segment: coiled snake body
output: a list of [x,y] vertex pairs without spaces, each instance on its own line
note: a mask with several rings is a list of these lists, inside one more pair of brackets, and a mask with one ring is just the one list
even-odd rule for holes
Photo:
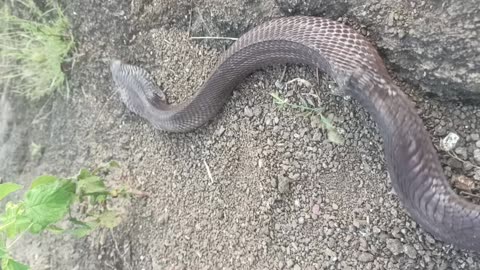
[[422,122],[408,98],[393,82],[376,50],[364,37],[345,25],[324,18],[299,16],[275,19],[257,27],[246,33],[223,54],[216,67],[203,85],[191,99],[178,105],[168,105],[162,101],[159,92],[152,79],[143,69],[116,61],[112,62],[111,69],[113,78],[122,100],[129,109],[149,121],[155,128],[172,132],[186,132],[201,126],[218,113],[230,96],[234,88],[247,76],[256,70],[267,65],[287,63],[307,64],[320,69],[330,75],[345,92],[358,100],[371,114],[377,123],[385,145],[385,156],[390,177],[394,188],[404,206],[413,219],[429,232],[439,239],[461,248],[480,251],[480,206],[469,202],[458,196],[451,188],[445,176],[429,136]]

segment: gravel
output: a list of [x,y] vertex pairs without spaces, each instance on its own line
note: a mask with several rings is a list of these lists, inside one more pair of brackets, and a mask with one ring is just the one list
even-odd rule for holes
[[[100,61],[104,58],[123,57],[147,68],[161,85],[171,103],[190,97],[210,72],[227,42],[214,43],[189,40],[189,16],[162,17],[157,13],[188,9],[189,1],[154,1],[129,15],[118,11],[128,9],[131,3],[112,1],[72,1],[68,15],[72,18],[79,43],[79,58],[71,75],[72,98],[67,102],[58,96],[44,109],[50,112],[28,137],[18,129],[11,136],[31,140],[47,147],[43,157],[38,163],[27,159],[14,170],[12,166],[4,172],[18,175],[21,180],[45,172],[64,175],[75,174],[79,168],[114,159],[123,164],[117,177],[111,178],[112,184],[126,185],[149,194],[143,198],[134,198],[124,208],[127,214],[121,226],[112,231],[100,232],[82,240],[50,236],[36,243],[43,248],[25,254],[24,250],[32,250],[29,241],[19,243],[17,254],[22,254],[25,262],[37,262],[38,269],[119,269],[436,269],[480,269],[480,259],[476,254],[452,248],[434,239],[413,222],[391,190],[382,152],[382,142],[371,118],[355,101],[342,99],[328,92],[334,86],[322,77],[317,79],[316,72],[301,66],[288,66],[283,81],[300,78],[310,81],[314,88],[298,84],[289,84],[289,101],[300,103],[300,96],[320,96],[312,101],[334,119],[334,125],[344,131],[345,145],[334,145],[328,141],[326,132],[318,128],[318,120],[289,109],[281,109],[273,104],[270,93],[278,90],[274,83],[282,77],[284,67],[280,66],[259,71],[242,83],[222,112],[205,127],[188,134],[169,134],[153,130],[150,124],[125,111],[117,96],[109,99],[112,93],[108,64]],[[436,147],[450,132],[459,136],[451,148],[460,157],[476,163],[480,108],[473,105],[445,102],[420,96],[407,85],[401,85],[416,104]],[[219,19],[218,14],[229,14],[228,22],[238,21],[249,10],[241,7],[244,3],[228,1],[234,7],[211,9],[208,13],[200,4],[197,13]],[[440,151],[440,158],[448,175],[466,174],[469,178],[479,173],[474,166],[466,172],[463,163]],[[192,28],[204,27],[213,36],[215,30],[197,14],[192,22]],[[33,117],[15,121],[18,126],[29,128]],[[174,19],[170,27],[152,26],[151,21],[166,22]],[[15,107],[18,114],[24,113],[25,104],[20,103]],[[395,26],[402,22],[402,17],[393,18]],[[172,9],[159,9],[156,5],[170,5]],[[270,2],[253,2],[248,5],[266,5]],[[246,20],[262,14],[251,14]],[[134,0],[134,8],[142,5]],[[25,144],[17,149],[25,151]]]

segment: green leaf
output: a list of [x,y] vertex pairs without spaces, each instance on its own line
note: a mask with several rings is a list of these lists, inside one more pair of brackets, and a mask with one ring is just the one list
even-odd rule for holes
[[119,225],[121,221],[121,217],[119,212],[113,211],[105,211],[97,216],[99,225],[111,229]]
[[12,238],[19,234],[28,229],[31,224],[31,220],[25,216],[25,210],[23,204],[15,204],[11,202],[8,202],[5,207],[5,211],[0,217],[1,224],[0,227],[0,231],[6,232],[8,238]]
[[85,169],[81,169],[77,176],[77,180],[79,180],[84,179],[93,175],[89,170]]
[[52,224],[47,227],[47,230],[53,233],[54,234],[60,234],[64,232],[65,230],[62,228]]
[[4,257],[8,256],[8,252],[6,248],[6,238],[5,240],[3,236],[2,238],[3,238],[0,244],[0,259],[4,258]]
[[95,169],[93,170],[91,174],[93,175],[97,175],[99,172],[104,171],[108,172],[109,171],[114,168],[119,168],[120,166],[118,162],[113,160],[106,163],[104,163],[99,166]]
[[82,228],[78,228],[70,230],[69,232],[73,235],[78,238],[82,238],[90,234],[95,228],[83,227]]
[[33,142],[32,142],[30,147],[31,151],[31,157],[33,157],[33,158],[41,156],[43,151],[44,151],[44,146],[40,145],[41,144],[37,144]]
[[69,232],[73,235],[78,238],[82,238],[88,235],[97,228],[94,226],[88,226],[86,227],[81,227],[70,230]]
[[88,226],[88,224],[87,223],[82,221],[75,218],[69,218],[68,221],[72,222],[72,224],[80,226]]
[[325,117],[321,116],[320,115],[320,119],[323,124],[324,128],[328,130],[336,128],[333,125],[331,120]]
[[57,178],[57,177],[49,175],[44,175],[35,179],[32,183],[30,187],[30,189],[32,189],[36,187],[41,185],[48,184],[52,183],[60,179]]
[[108,167],[113,168],[120,168],[120,165],[117,161],[113,160],[108,163]]
[[74,182],[67,180],[61,180],[48,184],[41,185],[28,191],[25,197],[25,216],[29,218],[34,225],[30,231],[33,233],[38,233],[49,225],[60,221],[66,214],[75,195],[76,184]]
[[98,223],[94,222],[90,222],[88,223],[78,220],[74,218],[72,218],[68,220],[70,221],[76,226],[72,229],[67,231],[67,232],[72,234],[76,237],[81,238],[89,234],[98,227]]
[[11,257],[7,256],[9,257],[4,257],[3,256],[1,265],[3,270],[29,270],[30,268],[28,266],[18,262],[14,260]]
[[100,177],[96,176],[92,176],[85,178],[78,181],[78,189],[84,194],[89,194],[108,193],[108,192],[105,185],[103,181]]
[[92,203],[94,204],[99,203],[97,204],[102,204],[106,202],[108,197],[107,196],[106,192],[105,194],[102,194],[95,196],[94,201]]
[[334,129],[329,129],[327,133],[327,137],[329,141],[333,143],[338,145],[342,145],[344,144],[344,140],[342,136]]
[[1,200],[11,193],[16,191],[22,188],[22,186],[14,183],[9,183],[11,182],[7,183],[0,184],[0,200]]

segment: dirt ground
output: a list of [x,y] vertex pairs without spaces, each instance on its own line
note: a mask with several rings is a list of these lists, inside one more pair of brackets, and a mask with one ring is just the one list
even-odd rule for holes
[[[127,111],[113,91],[109,68],[110,59],[117,58],[142,66],[153,74],[172,102],[179,101],[191,95],[210,72],[218,56],[230,43],[226,41],[196,41],[188,38],[195,35],[212,36],[219,32],[204,18],[203,26],[199,15],[209,9],[216,26],[224,25],[223,35],[238,36],[245,28],[269,17],[283,15],[269,2],[247,1],[244,8],[240,2],[232,1],[233,7],[228,8],[213,1],[194,6],[187,1],[115,1],[71,0],[66,6],[67,16],[71,19],[78,44],[75,64],[69,75],[72,94],[68,99],[57,95],[32,106],[10,94],[3,101],[0,122],[0,177],[26,184],[39,174],[73,175],[82,167],[92,167],[102,162],[116,160],[122,164],[121,173],[109,180],[116,184],[124,184],[147,193],[149,197],[132,199],[125,209],[127,214],[122,224],[112,231],[102,231],[81,240],[63,236],[43,235],[41,240],[28,238],[17,246],[16,254],[37,269],[296,269],[480,269],[480,258],[477,254],[455,249],[432,238],[408,217],[391,188],[382,153],[382,143],[373,120],[355,101],[342,99],[331,94],[332,82],[308,68],[299,66],[274,67],[259,71],[242,83],[222,113],[206,126],[188,134],[170,134],[154,130],[149,124]],[[473,151],[479,147],[480,106],[423,97],[421,92],[403,83],[403,88],[417,104],[419,112],[436,144],[451,131],[460,134],[461,140],[455,151],[464,159],[473,161]],[[273,104],[270,93],[277,91],[276,81],[285,82],[294,78],[302,78],[314,84],[311,88],[293,83],[284,94],[296,102],[307,93],[318,95],[313,102],[330,116],[345,138],[345,144],[341,146],[330,143],[314,118],[306,117],[291,109],[281,109]],[[440,152],[447,176],[464,175],[471,177],[479,170]],[[41,159],[31,159],[29,152],[31,141],[46,147]],[[253,6],[262,5],[246,17],[242,24],[234,24]],[[218,23],[219,13],[229,10],[230,19]],[[193,21],[191,15],[199,12]]]

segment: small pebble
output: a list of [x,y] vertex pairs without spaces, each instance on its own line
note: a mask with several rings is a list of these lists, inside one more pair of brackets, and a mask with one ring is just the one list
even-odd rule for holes
[[374,258],[372,254],[365,252],[361,253],[358,257],[358,260],[362,262],[370,262],[374,260]]
[[386,245],[389,250],[394,254],[392,255],[398,255],[403,252],[403,244],[397,239],[392,239],[392,238],[386,240]]
[[473,157],[476,163],[480,165],[480,149],[475,149],[473,153]]
[[158,222],[160,225],[164,225],[168,220],[168,214],[165,213],[165,214],[160,215],[159,219],[158,217]]
[[476,180],[480,181],[480,168],[477,168],[474,173],[473,179],[474,178]]
[[301,224],[304,224],[305,219],[303,218],[305,217],[300,217],[298,221],[300,225]]
[[447,136],[442,139],[440,143],[440,148],[444,150],[445,151],[449,151],[453,150],[456,146],[460,138],[456,133],[450,132]]
[[425,239],[428,243],[433,244],[436,242],[434,238],[431,236],[427,234],[425,238]]
[[468,158],[467,149],[464,147],[459,147],[455,149],[455,153],[458,154],[458,155],[461,159],[466,160]]
[[278,187],[278,191],[282,194],[287,193],[290,191],[290,182],[292,182],[288,178],[283,176],[279,176],[278,179],[278,184],[277,182]]
[[247,106],[246,108],[245,106],[244,113],[245,115],[250,118],[254,116],[252,115],[254,115],[252,110],[251,108]]
[[404,252],[409,258],[414,259],[415,259],[417,255],[417,251],[416,250],[413,246],[409,245],[405,245],[404,248]]

